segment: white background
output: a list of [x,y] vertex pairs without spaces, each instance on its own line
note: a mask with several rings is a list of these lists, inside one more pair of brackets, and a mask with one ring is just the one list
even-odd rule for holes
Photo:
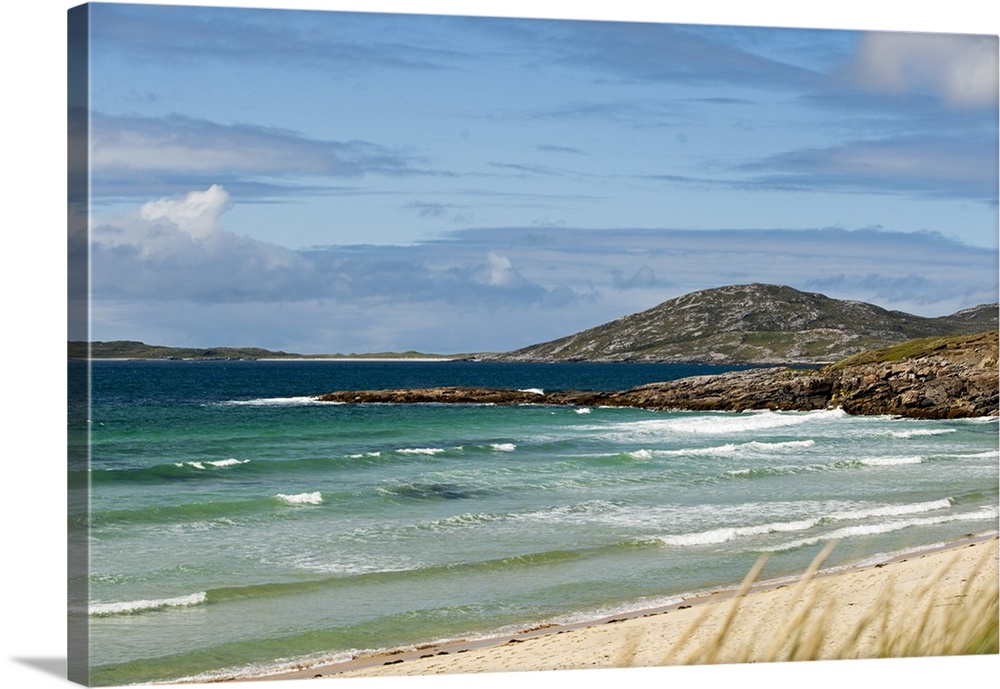
[[[3,329],[2,450],[3,475],[16,472],[10,484],[0,486],[2,516],[0,618],[2,625],[0,679],[6,688],[65,686],[65,344],[66,52],[66,11],[77,3],[49,0],[7,4],[2,26],[3,104],[3,196],[8,216],[2,227]],[[982,0],[956,0],[934,3],[844,0],[834,3],[699,0],[685,6],[636,0],[594,3],[545,0],[410,1],[276,0],[257,2],[175,2],[160,0],[158,4],[247,6],[650,21],[998,34],[997,10]],[[888,683],[905,687],[943,686],[1000,676],[1000,657],[974,658],[808,663],[756,666],[607,671],[437,677],[377,680],[325,680],[307,685],[350,688],[499,687],[510,681],[526,687],[542,687],[557,682],[626,682],[639,688],[676,684],[732,682],[751,687],[760,685],[834,687]],[[303,688],[300,682],[251,683],[255,686]]]

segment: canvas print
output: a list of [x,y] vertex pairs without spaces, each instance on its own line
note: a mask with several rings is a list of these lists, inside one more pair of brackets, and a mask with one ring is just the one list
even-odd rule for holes
[[997,654],[998,402],[998,36],[599,20],[92,2],[69,10],[69,676],[91,686],[512,672],[802,661]]

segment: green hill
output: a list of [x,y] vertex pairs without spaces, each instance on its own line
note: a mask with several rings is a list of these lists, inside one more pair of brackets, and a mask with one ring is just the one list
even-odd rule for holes
[[[90,343],[90,358],[153,359],[248,359],[271,358],[294,358],[300,355],[254,347],[234,347],[190,348],[150,345],[137,341],[121,340],[105,342],[98,341]],[[67,344],[69,358],[87,358],[87,342],[71,341]]]
[[657,306],[569,336],[498,355],[492,359],[519,361],[692,361],[730,363],[829,363],[872,348],[897,344],[915,338],[970,334],[998,328],[998,304],[982,305],[945,317],[929,318],[886,309],[863,302],[834,299],[818,293],[803,292],[786,286],[752,284],[721,287],[692,293],[661,303]]
[[[414,351],[398,352],[383,352],[359,354],[303,354],[269,350],[257,347],[232,347],[188,348],[145,344],[139,341],[118,340],[105,342],[97,341],[89,343],[89,357],[95,359],[228,360],[287,359],[418,359],[448,359],[456,357],[448,355],[427,354]],[[76,359],[84,359],[88,357],[88,343],[83,341],[69,341],[68,346],[68,357]]]

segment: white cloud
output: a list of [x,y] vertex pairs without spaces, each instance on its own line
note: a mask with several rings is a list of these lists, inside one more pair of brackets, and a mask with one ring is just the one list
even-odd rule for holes
[[488,253],[487,258],[489,265],[489,272],[488,283],[493,286],[501,287],[512,286],[517,284],[523,280],[514,268],[511,260],[507,257],[492,251]]
[[161,199],[144,204],[139,211],[139,219],[152,224],[166,220],[196,240],[204,240],[221,229],[220,216],[232,206],[229,195],[221,185],[212,185],[208,190],[191,192],[182,199]]
[[163,198],[145,203],[137,212],[92,225],[90,233],[92,248],[92,285],[94,294],[148,296],[157,299],[186,299],[240,302],[250,299],[281,299],[302,289],[315,289],[310,263],[298,254],[282,247],[237,235],[224,229],[221,216],[233,206],[226,190],[221,185],[212,185],[208,189],[191,192],[180,198]]
[[213,185],[206,190],[190,192],[181,198],[162,198],[145,203],[136,212],[102,223],[96,223],[91,229],[91,239],[97,249],[129,249],[144,262],[171,260],[198,262],[208,254],[219,251],[221,245],[236,237],[222,229],[221,216],[232,207],[228,192],[220,185]]
[[998,94],[998,57],[996,37],[947,34],[915,34],[899,32],[870,32],[862,36],[854,72],[864,85],[870,89],[895,94],[929,90],[954,107],[977,107],[995,105]]

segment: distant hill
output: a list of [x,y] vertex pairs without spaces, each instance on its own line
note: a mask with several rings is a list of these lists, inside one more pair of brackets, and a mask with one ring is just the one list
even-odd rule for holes
[[[139,341],[120,340],[107,342],[97,341],[90,343],[90,358],[95,359],[138,359],[225,360],[289,359],[321,358],[326,359],[438,359],[455,358],[444,355],[426,354],[414,351],[398,352],[384,352],[361,354],[332,354],[310,355],[269,350],[256,347],[233,347],[187,348],[145,344]],[[68,358],[82,359],[88,356],[88,343],[81,341],[69,341],[68,346]]]
[[[271,358],[292,358],[301,356],[280,351],[276,352],[261,348],[246,347],[187,348],[153,345],[149,345],[138,341],[121,340],[105,342],[98,341],[90,343],[90,357],[95,358],[149,359],[248,359]],[[69,341],[68,346],[69,358],[87,358],[87,342]]]
[[694,292],[662,303],[656,307],[559,339],[488,357],[492,360],[523,361],[687,361],[729,363],[829,363],[869,349],[893,345],[915,338],[961,335],[977,333],[998,328],[998,304],[981,305],[939,318],[921,317],[899,311],[892,311],[864,302],[833,299],[822,294],[801,291],[785,286],[749,283]]

